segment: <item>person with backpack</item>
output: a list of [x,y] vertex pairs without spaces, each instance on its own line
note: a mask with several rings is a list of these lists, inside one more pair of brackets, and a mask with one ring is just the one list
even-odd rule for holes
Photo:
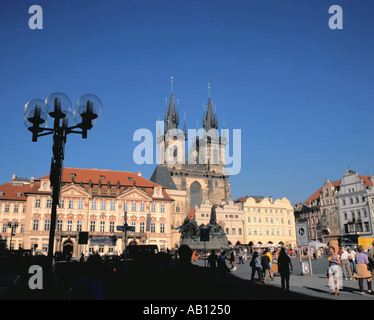
[[253,254],[252,258],[250,262],[250,267],[252,268],[251,281],[252,282],[254,281],[254,277],[256,272],[257,272],[260,282],[263,283],[262,268],[261,261],[257,251],[254,251]]

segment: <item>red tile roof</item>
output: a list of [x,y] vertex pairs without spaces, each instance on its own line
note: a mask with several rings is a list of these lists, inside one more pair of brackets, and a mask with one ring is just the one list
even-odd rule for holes
[[[318,199],[322,189],[322,187],[321,187],[306,200],[302,203],[306,204],[310,204],[313,201],[317,199]],[[364,187],[365,186],[373,186],[373,184],[369,176],[365,176],[359,175],[357,176],[363,180]],[[340,180],[329,182],[335,187],[336,187],[340,185],[342,180],[340,178]]]
[[196,211],[195,208],[191,210],[187,215],[190,220],[194,220],[195,218]]
[[[113,189],[114,189],[119,181],[121,187],[133,187],[135,182],[135,186],[145,192],[148,196],[152,197],[153,193],[153,187],[158,185],[157,184],[137,174],[131,172],[119,171],[92,169],[68,168],[63,168],[62,178],[62,182],[69,185],[72,181],[72,175],[74,175],[74,182],[78,185],[83,182],[86,191],[91,180],[96,188],[101,181],[103,191],[107,190],[108,181]],[[165,187],[162,187],[163,198],[159,200],[168,200],[175,201],[168,194],[165,189]],[[36,183],[43,179],[49,179],[49,174],[40,178],[36,179]],[[39,189],[40,183],[38,183],[39,187],[34,187],[32,191],[36,191]]]
[[[31,187],[32,186],[25,184],[27,185],[20,186],[14,185],[10,182],[11,183],[7,183],[0,185],[0,196],[0,200],[8,200],[25,201],[26,199],[25,193],[29,191]],[[1,194],[2,192],[3,194],[2,196]]]

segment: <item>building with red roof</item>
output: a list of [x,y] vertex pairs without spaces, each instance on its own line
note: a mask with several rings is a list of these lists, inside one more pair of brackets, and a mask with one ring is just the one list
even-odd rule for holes
[[[128,234],[129,243],[133,242],[139,244],[156,244],[161,249],[171,248],[174,244],[171,239],[171,205],[174,200],[167,192],[165,187],[142,177],[140,173],[106,170],[71,168],[63,168],[60,205],[57,210],[57,223],[54,250],[61,252],[72,252],[76,257],[82,252],[98,250],[101,254],[122,252],[124,247],[123,232],[118,232],[116,227],[123,224],[125,210],[127,213],[128,224],[135,227],[135,231]],[[2,245],[8,248],[21,248],[28,249],[35,248],[47,254],[52,201],[49,175],[36,179],[21,179],[13,177],[12,182],[0,185],[0,220]],[[89,232],[89,240],[87,245],[78,245],[79,232]],[[10,244],[10,230],[7,226],[9,222],[17,222],[18,226]]]

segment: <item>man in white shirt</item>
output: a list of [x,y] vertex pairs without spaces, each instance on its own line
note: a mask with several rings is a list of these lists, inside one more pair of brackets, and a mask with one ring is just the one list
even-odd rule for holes
[[349,279],[352,280],[352,275],[351,268],[349,260],[349,254],[346,249],[346,248],[342,247],[342,252],[340,256],[341,263],[341,267],[343,270],[345,280],[349,280],[347,276],[349,276]]

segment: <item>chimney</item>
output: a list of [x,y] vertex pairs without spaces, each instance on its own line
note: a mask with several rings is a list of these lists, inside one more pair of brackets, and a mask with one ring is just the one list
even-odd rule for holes
[[136,174],[141,177],[143,175],[141,174],[143,173],[139,172]]

